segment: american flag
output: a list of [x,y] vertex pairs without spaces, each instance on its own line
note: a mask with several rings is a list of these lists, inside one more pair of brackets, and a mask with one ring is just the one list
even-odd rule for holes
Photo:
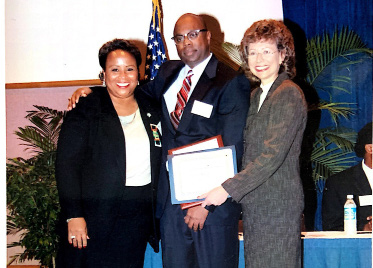
[[158,0],[152,0],[153,4],[153,13],[149,31],[147,50],[146,58],[145,71],[145,81],[153,80],[156,75],[161,64],[167,60],[165,49],[162,38],[161,28],[160,21],[161,17],[160,14],[160,9]]

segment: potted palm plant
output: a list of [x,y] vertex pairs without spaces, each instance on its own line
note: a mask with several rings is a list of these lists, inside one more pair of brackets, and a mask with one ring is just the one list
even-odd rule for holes
[[42,267],[54,267],[54,259],[56,255],[58,238],[56,230],[57,218],[60,210],[55,178],[55,161],[58,137],[62,122],[65,112],[62,112],[39,106],[34,106],[36,110],[28,112],[27,118],[33,125],[22,128],[15,132],[19,139],[23,141],[27,150],[31,150],[35,155],[28,159],[19,158],[9,159],[6,167],[7,177],[7,207],[8,211],[7,222],[7,234],[14,234],[21,231],[20,240],[7,245],[10,247],[21,246],[25,252],[13,256],[8,265],[16,260],[22,262],[26,260],[36,259],[40,261]]

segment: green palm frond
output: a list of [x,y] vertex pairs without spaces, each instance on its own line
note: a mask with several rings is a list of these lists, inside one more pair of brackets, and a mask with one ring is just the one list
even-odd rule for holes
[[[322,37],[318,36],[307,41],[307,45],[306,49],[308,72],[306,79],[309,84],[313,85],[315,81],[328,65],[337,58],[342,57],[348,61],[343,63],[340,67],[347,67],[361,62],[360,60],[352,61],[347,58],[360,52],[372,54],[372,50],[368,49],[357,34],[346,27],[343,27],[338,34],[337,27],[331,39],[328,34],[324,33]],[[339,76],[340,81],[348,81],[348,78]]]
[[52,119],[57,118],[60,120],[65,116],[66,112],[67,111],[61,111],[55,110],[47,107],[35,105],[33,106],[38,110],[34,111],[30,111],[26,112],[29,114],[25,117],[28,119],[31,117],[36,116],[46,119]]
[[351,116],[355,114],[354,111],[357,108],[351,108],[350,105],[354,105],[353,103],[349,103],[339,102],[337,103],[322,101],[318,104],[318,109],[321,110],[327,110],[329,113],[335,125],[337,125],[340,117],[347,119]]
[[355,140],[356,140],[356,133],[350,129],[342,128],[327,128],[318,130],[316,134],[316,139],[313,145],[313,150],[311,154],[311,161],[313,168],[313,177],[314,181],[321,179],[325,179],[332,175],[342,171],[355,163],[355,156],[352,154]]
[[354,143],[356,139],[356,132],[350,129],[342,127],[338,128],[328,128],[322,129],[317,131],[316,136],[316,141],[314,144],[314,148],[321,147],[325,148],[328,147],[329,143],[335,144],[340,149],[345,152],[352,152],[354,148]]
[[29,119],[33,126],[27,126],[23,128],[20,127],[20,129],[14,133],[23,141],[27,144],[21,144],[27,146],[25,150],[33,149],[31,150],[36,153],[45,152],[51,152],[56,150],[57,146],[58,137],[61,126],[65,112],[54,110],[46,107],[40,106],[33,106],[38,109],[35,111],[28,111],[27,119]]
[[[363,62],[349,57],[361,53],[372,55],[372,50],[367,48],[358,35],[344,26],[340,31],[336,29],[332,37],[325,33],[321,36],[317,36],[308,41],[306,49],[308,73],[306,77],[306,81],[317,90],[325,92],[329,95],[329,100],[320,100],[316,109],[327,111],[336,127],[341,118],[349,119],[355,112],[354,103],[337,102],[333,102],[332,90],[336,90],[350,94],[350,92],[343,86],[351,83],[351,77],[341,74],[343,69],[348,69],[352,66]],[[311,161],[313,168],[313,178],[315,182],[320,179],[325,179],[334,174],[342,171],[356,163],[355,156],[352,152],[356,134],[354,131],[337,129],[322,129],[317,132],[316,139],[313,145],[314,148],[311,157]],[[325,69],[333,63],[336,67],[338,73],[330,73]],[[343,60],[335,60],[338,58]]]
[[314,158],[313,163],[313,169],[312,173],[314,181],[321,179],[325,179],[329,177],[334,174],[341,172],[355,163],[354,156],[348,153],[334,152],[334,150],[330,150],[326,151],[318,149],[313,152],[312,157]]

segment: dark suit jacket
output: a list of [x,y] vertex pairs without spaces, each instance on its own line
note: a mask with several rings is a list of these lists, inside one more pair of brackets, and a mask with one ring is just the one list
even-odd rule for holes
[[[118,209],[121,205],[126,178],[126,168],[125,139],[122,127],[106,88],[95,92],[86,98],[82,98],[76,108],[69,112],[64,120],[59,138],[56,165],[56,175],[61,207],[61,217],[64,222],[67,218],[84,217],[87,223],[88,232],[91,239],[94,235],[98,240],[104,243],[100,246],[105,246],[105,239],[116,219]],[[157,125],[160,121],[159,114],[159,108],[140,91],[136,95],[142,119],[149,138],[150,145],[151,179],[154,201],[156,197],[156,187],[158,182],[161,147],[155,146],[155,138],[149,124]]]
[[[213,55],[200,78],[184,110],[179,126],[177,130],[173,128],[163,95],[178,76],[180,70],[185,64],[181,61],[168,61],[163,63],[155,79],[142,87],[145,92],[162,104],[163,155],[162,160],[160,180],[158,190],[157,217],[161,217],[166,203],[169,198],[170,187],[165,164],[168,150],[177,147],[185,145],[217,135],[221,134],[225,146],[232,145],[236,146],[237,154],[237,158],[240,159],[243,151],[242,139],[242,135],[249,104],[249,91],[250,87],[249,82],[244,75],[240,75],[236,72],[216,59]],[[206,224],[213,223],[217,223],[224,224],[225,220],[229,218],[230,210],[237,212],[237,209],[230,207],[236,205],[231,202],[227,202],[207,217]],[[210,118],[206,118],[202,116],[191,113],[192,107],[195,100],[199,101],[212,105],[213,109]]]
[[360,162],[359,164],[332,176],[326,180],[326,185],[323,192],[322,218],[323,228],[324,231],[344,231],[344,205],[346,201],[347,195],[354,194],[354,201],[357,207],[357,230],[363,230],[364,226],[367,222],[366,218],[372,215],[372,206],[360,206],[359,200],[359,196],[368,195],[372,195],[372,191],[365,173],[362,168],[362,163]]

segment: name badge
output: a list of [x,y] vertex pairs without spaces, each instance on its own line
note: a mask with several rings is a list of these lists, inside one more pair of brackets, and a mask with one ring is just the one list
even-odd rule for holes
[[210,118],[213,109],[213,105],[208,104],[195,100],[192,108],[191,113],[194,114],[202,116],[206,118]]
[[363,196],[359,196],[359,200],[360,206],[371,206],[373,202],[373,196],[371,195],[367,195]]

